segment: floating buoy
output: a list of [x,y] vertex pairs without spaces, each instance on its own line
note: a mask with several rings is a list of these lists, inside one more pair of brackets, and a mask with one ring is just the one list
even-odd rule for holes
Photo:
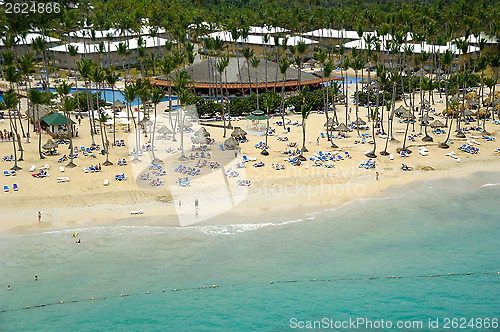
[[269,282],[272,284],[273,284],[273,281]]
[[119,295],[122,297],[125,295],[123,294]]
[[163,288],[162,292],[166,292],[165,288],[164,290]]
[[65,302],[61,301],[60,300],[60,304],[63,304]]
[[146,292],[146,294],[150,294],[150,292]]
[[178,289],[174,289],[174,291],[178,291]]
[[401,276],[398,276],[398,278],[401,278]]
[[208,287],[204,286],[202,287],[205,289]]
[[467,275],[470,275],[470,273],[467,273]]

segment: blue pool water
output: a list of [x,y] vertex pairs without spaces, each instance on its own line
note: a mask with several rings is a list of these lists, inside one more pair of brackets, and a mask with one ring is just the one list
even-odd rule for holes
[[[297,213],[277,219],[255,220],[256,225],[190,227],[186,228],[111,226],[79,230],[82,243],[76,246],[70,236],[74,230],[0,238],[0,312],[1,330],[99,330],[106,329],[140,331],[159,330],[186,331],[193,330],[246,331],[255,329],[281,331],[291,328],[290,321],[331,319],[337,322],[360,318],[372,320],[423,322],[423,331],[429,330],[428,321],[438,319],[442,328],[446,318],[499,318],[500,311],[500,251],[497,246],[500,235],[498,200],[500,193],[500,174],[478,173],[471,177],[418,183],[407,186],[391,188],[375,199],[355,201],[339,208],[305,215]],[[448,273],[464,273],[460,276],[422,277]],[[45,307],[32,308],[40,304],[53,304]],[[216,284],[217,288],[202,288]],[[31,305],[31,310],[20,309]],[[37,273],[39,281],[32,280]]]
[[[113,91],[110,89],[103,89],[105,90],[101,90],[101,98],[105,100],[110,103],[114,102],[113,101]],[[125,97],[120,91],[116,90],[114,91],[115,97],[114,101],[119,100],[124,103],[125,103]],[[136,98],[131,105],[136,106],[138,105],[138,99]],[[50,91],[55,93],[57,89],[53,88],[50,88]],[[85,90],[84,88],[78,87],[78,90],[84,92]],[[77,88],[71,88],[71,93],[75,92]],[[97,89],[91,89],[92,93],[97,93]],[[167,96],[161,101],[168,101],[168,96]],[[172,100],[177,100],[177,97],[173,96],[172,95]]]

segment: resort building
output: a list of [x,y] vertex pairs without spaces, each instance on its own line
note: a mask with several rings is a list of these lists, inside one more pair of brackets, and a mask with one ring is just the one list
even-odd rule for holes
[[[35,51],[33,49],[32,45],[35,40],[40,37],[44,39],[47,44],[47,47],[51,47],[56,45],[60,41],[59,39],[43,35],[37,32],[29,32],[31,33],[17,35],[15,38],[14,46],[12,50],[16,56],[20,56],[24,54],[29,53],[33,55],[34,57],[38,59],[35,55]],[[5,43],[4,38],[0,38],[0,52],[3,52],[7,50]],[[0,59],[1,62],[1,56]]]
[[[139,47],[145,47],[145,54],[150,55],[155,52],[157,56],[161,56],[166,52],[164,47],[168,40],[162,38],[142,37],[142,46],[139,45],[139,40],[135,38],[122,41],[106,42],[88,44],[80,42],[75,42],[61,45],[50,48],[49,50],[53,55],[56,66],[67,69],[76,69],[76,62],[84,58],[89,58],[105,67],[111,65],[115,67],[122,67],[128,64],[133,65],[140,61],[138,54]],[[118,53],[119,43],[123,43],[130,52],[129,56],[123,57]],[[77,48],[77,55],[73,57],[69,55],[68,48],[69,44]]]
[[[245,40],[242,36],[235,40],[232,37],[230,32],[224,31],[217,31],[219,32],[214,32],[206,36],[215,39],[219,39],[224,42],[224,53],[229,55],[242,56],[242,50],[248,46],[248,47],[254,51],[255,55],[264,58],[267,52],[268,57],[278,48],[282,53],[284,50],[288,59],[294,58],[289,49],[290,46],[296,46],[301,41],[308,45],[308,49],[304,55],[304,58],[312,57],[315,49],[319,43],[317,41],[307,38],[299,36],[280,37],[276,36],[270,36],[266,41],[264,35],[249,35]],[[286,40],[286,47],[283,45]]]

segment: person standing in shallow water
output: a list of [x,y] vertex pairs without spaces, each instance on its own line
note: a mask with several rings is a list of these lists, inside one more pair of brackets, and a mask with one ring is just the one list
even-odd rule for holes
[[38,222],[41,223],[41,213],[42,212],[38,211]]

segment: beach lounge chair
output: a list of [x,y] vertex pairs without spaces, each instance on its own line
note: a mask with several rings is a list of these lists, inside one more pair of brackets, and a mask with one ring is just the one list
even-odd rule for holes
[[131,216],[132,215],[136,215],[143,214],[143,210],[141,208],[140,210],[132,211],[130,211]]
[[4,172],[4,176],[10,176],[10,172],[6,170]]
[[51,167],[47,164],[46,164],[38,169],[43,170],[45,170],[50,168]]
[[58,177],[57,180],[58,183],[68,182],[69,181],[69,177]]
[[17,184],[13,184],[13,189],[14,191],[18,191],[18,185]]
[[109,184],[109,179],[105,179],[103,183],[104,186],[108,186]]
[[35,171],[36,170],[36,166],[34,165],[33,164],[29,170],[31,172]]
[[4,192],[9,192],[9,188],[8,185],[4,185]]
[[17,174],[15,170],[11,170],[11,174],[12,176],[16,176]]
[[65,167],[64,166],[60,166],[60,168],[59,166],[60,172],[65,172]]
[[84,173],[88,173],[89,171],[87,167],[83,167],[83,169]]

